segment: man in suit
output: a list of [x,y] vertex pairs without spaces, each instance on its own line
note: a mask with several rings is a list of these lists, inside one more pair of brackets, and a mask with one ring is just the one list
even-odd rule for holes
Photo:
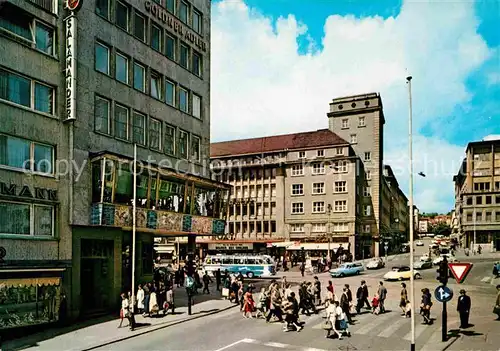
[[470,297],[466,295],[465,289],[461,289],[460,292],[460,296],[458,297],[457,310],[459,314],[460,318],[460,328],[467,328],[469,325],[469,317],[471,305],[471,301]]

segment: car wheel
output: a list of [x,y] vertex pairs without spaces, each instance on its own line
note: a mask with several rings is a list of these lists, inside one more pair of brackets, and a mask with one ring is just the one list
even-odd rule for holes
[[340,273],[339,276],[341,278],[343,278],[345,276],[344,273]]
[[421,279],[422,278],[420,274],[418,273],[416,273],[414,277],[416,279]]
[[250,279],[254,277],[254,273],[252,272],[248,272],[247,275],[248,278]]
[[356,271],[356,275],[359,275],[360,273],[360,271]]

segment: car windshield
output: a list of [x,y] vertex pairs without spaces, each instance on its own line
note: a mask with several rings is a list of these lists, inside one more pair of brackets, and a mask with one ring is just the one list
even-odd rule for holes
[[348,268],[348,265],[347,264],[343,264],[339,266],[339,269],[344,269]]

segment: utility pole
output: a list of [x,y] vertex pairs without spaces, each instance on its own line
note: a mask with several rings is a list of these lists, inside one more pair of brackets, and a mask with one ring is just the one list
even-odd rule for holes
[[327,208],[328,212],[328,228],[327,232],[328,238],[328,258],[330,261],[332,260],[331,249],[332,236],[331,223],[331,219],[332,205],[330,204],[329,203]]

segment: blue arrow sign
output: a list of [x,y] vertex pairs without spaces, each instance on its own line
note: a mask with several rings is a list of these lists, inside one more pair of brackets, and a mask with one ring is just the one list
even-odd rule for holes
[[450,301],[453,297],[453,291],[449,288],[445,286],[440,286],[436,288],[434,293],[436,300],[438,300],[440,302],[446,302]]

